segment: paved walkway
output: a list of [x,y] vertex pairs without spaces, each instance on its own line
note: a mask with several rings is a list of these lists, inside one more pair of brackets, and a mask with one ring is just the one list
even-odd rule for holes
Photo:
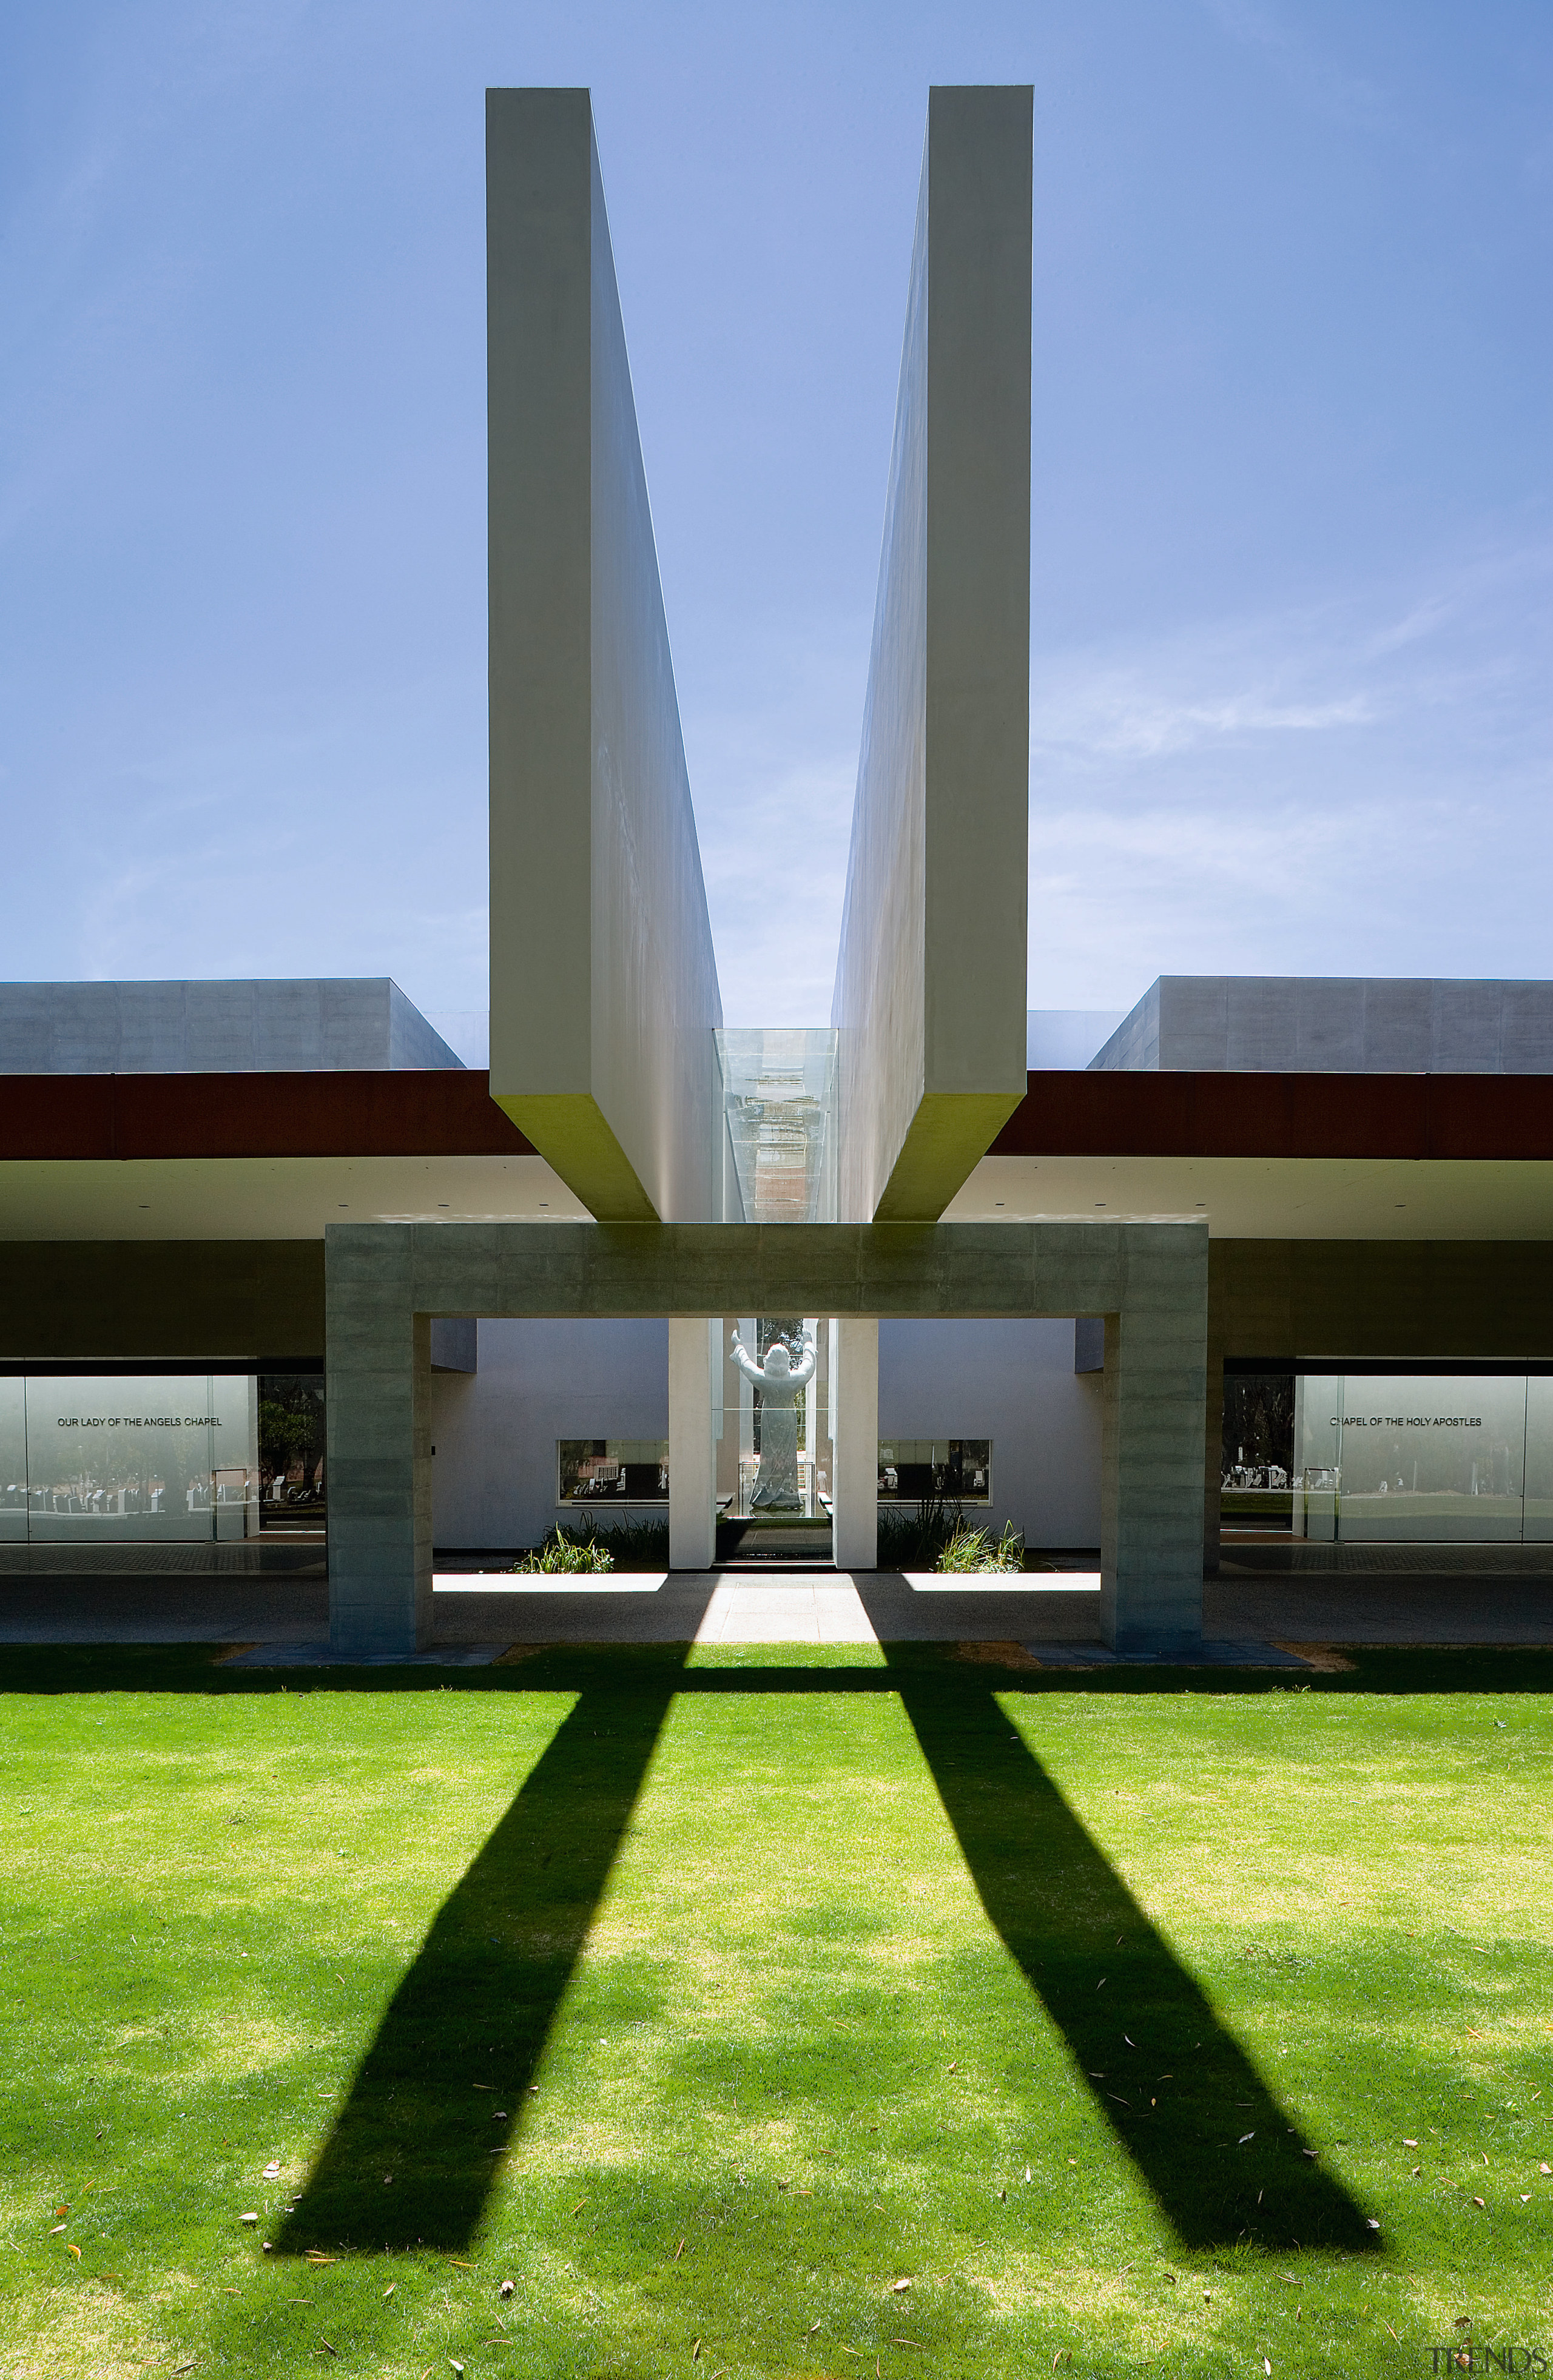
[[[946,1640],[1073,1645],[1098,1638],[1098,1573],[1035,1574],[997,1585],[959,1585],[934,1575],[820,1570],[640,1574],[609,1581],[556,1581],[516,1588],[508,1574],[453,1574],[438,1579],[433,1615],[434,1640],[451,1646],[579,1642],[830,1643]],[[1553,1645],[1553,1572],[1456,1568],[1447,1569],[1229,1573],[1207,1584],[1205,1630],[1214,1639],[1312,1644]],[[57,1575],[0,1578],[0,1643],[323,1643],[328,1636],[327,1591],[322,1580],[303,1578]]]

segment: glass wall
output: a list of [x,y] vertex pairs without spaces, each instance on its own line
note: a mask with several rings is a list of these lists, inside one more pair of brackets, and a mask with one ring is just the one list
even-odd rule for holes
[[[30,1378],[5,1382],[8,1412],[6,1484],[7,1535],[35,1542],[192,1541],[244,1537],[257,1530],[256,1382],[252,1377],[194,1374],[129,1378]],[[21,1448],[16,1446],[17,1391],[21,1399]]]
[[1220,1517],[1224,1528],[1272,1527],[1312,1540],[1364,1542],[1517,1542],[1553,1539],[1553,1378],[1498,1375],[1258,1374],[1226,1375]]
[[[829,1521],[831,1453],[830,1439],[830,1333],[821,1318],[788,1314],[721,1318],[722,1360],[713,1366],[718,1511],[724,1518]],[[746,1353],[762,1366],[779,1342],[786,1347],[791,1369],[802,1366],[807,1343],[814,1346],[815,1366],[800,1395],[778,1398],[777,1439],[768,1443],[763,1393],[733,1363],[732,1342],[735,1329]],[[767,1454],[783,1455],[786,1449],[793,1456],[791,1481],[772,1495],[770,1464],[761,1467]]]
[[67,1543],[204,1542],[240,1539],[277,1530],[318,1534],[324,1524],[324,1408],[322,1375],[189,1372],[116,1376],[7,1375],[0,1378],[0,1542]]
[[25,1383],[20,1378],[0,1378],[0,1543],[27,1541],[29,1492],[25,1413]]

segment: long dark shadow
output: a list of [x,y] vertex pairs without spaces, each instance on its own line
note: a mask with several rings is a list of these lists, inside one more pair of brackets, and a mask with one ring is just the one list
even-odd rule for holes
[[276,2252],[422,2246],[455,2252],[469,2246],[507,2150],[517,2139],[550,2028],[588,1937],[678,1682],[687,1647],[671,1646],[656,1670],[586,1688],[480,1852],[449,1896],[387,2009],[312,2173],[273,2240]]
[[1311,2146],[1218,2017],[1201,1987],[1174,1957],[1065,1800],[999,1708],[990,1687],[901,1668],[900,1693],[989,1917],[1065,2037],[1098,2109],[1137,2168],[1183,2246],[1204,2251],[1244,2240],[1270,2250],[1317,2244],[1378,2248],[1381,2237]]

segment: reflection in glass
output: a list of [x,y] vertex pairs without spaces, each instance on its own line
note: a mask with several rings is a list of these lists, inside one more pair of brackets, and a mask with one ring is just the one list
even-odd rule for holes
[[1226,1375],[1224,1382],[1220,1506],[1221,1522],[1236,1528],[1288,1528],[1291,1524],[1298,1387],[1293,1375]]
[[1341,1535],[1355,1540],[1519,1540],[1522,1528],[1527,1385],[1524,1378],[1349,1378],[1343,1381],[1341,1440]]
[[1220,1491],[1220,1520],[1226,1528],[1272,1527],[1316,1542],[1513,1542],[1553,1539],[1553,1380],[1523,1376],[1226,1375]]
[[936,1497],[968,1504],[991,1500],[991,1440],[923,1440],[896,1439],[879,1443],[879,1500],[916,1502]]
[[564,1503],[667,1502],[669,1491],[668,1440],[586,1440],[557,1441],[558,1501]]
[[326,1519],[324,1381],[319,1375],[260,1375],[257,1385],[258,1403],[259,1526],[264,1536],[322,1531]]
[[256,1520],[255,1383],[250,1377],[190,1375],[122,1378],[29,1378],[25,1385],[27,1535],[31,1542],[237,1539],[252,1533]]
[[28,1496],[25,1415],[25,1386],[21,1378],[0,1378],[0,1542],[25,1541],[28,1534]]
[[1533,1377],[1526,1383],[1527,1397],[1523,1494],[1523,1538],[1527,1543],[1553,1541],[1553,1377]]

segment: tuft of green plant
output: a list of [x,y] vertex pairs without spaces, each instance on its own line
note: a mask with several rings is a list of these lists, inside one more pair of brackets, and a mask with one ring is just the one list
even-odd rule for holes
[[946,1548],[965,1524],[961,1502],[938,1496],[923,1498],[916,1507],[880,1505],[878,1524],[878,1560],[880,1568],[922,1570],[935,1566]]
[[939,1556],[934,1568],[940,1572],[1022,1573],[1025,1558],[1023,1537],[1011,1522],[1006,1524],[1001,1538],[994,1540],[986,1527],[966,1528],[962,1522]]
[[558,1528],[538,1547],[519,1558],[512,1566],[514,1574],[549,1574],[609,1572],[614,1569],[613,1552],[596,1538]]
[[667,1521],[621,1521],[602,1527],[560,1523],[540,1546],[512,1565],[516,1572],[567,1573],[662,1570],[669,1566],[669,1534]]
[[613,1553],[614,1568],[625,1571],[666,1570],[669,1565],[669,1527],[666,1520],[622,1520],[600,1530],[594,1541]]

